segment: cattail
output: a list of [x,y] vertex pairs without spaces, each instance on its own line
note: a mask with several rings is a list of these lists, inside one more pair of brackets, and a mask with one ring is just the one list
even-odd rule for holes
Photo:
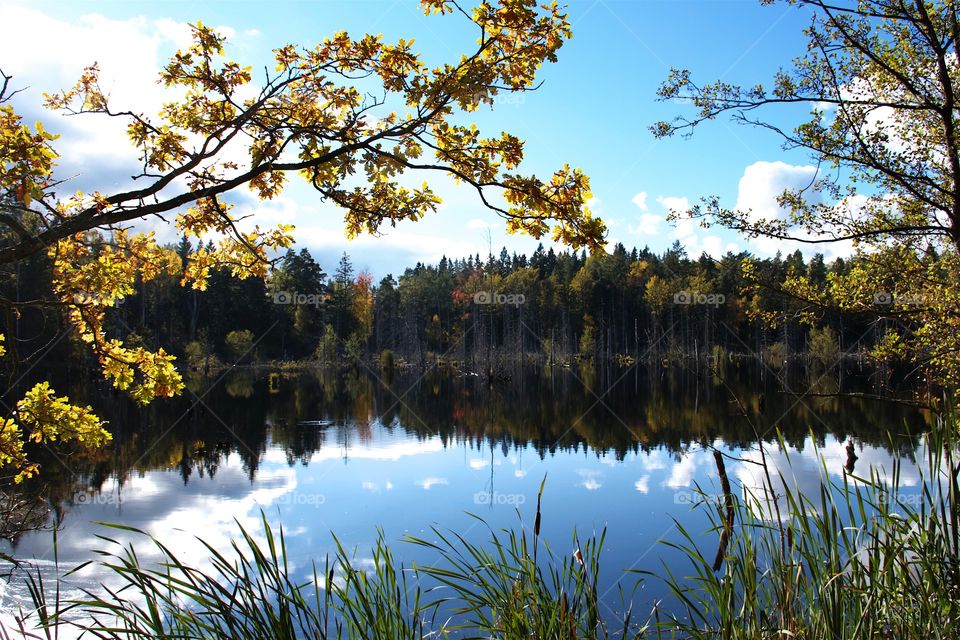
[[542,488],[541,484],[541,490],[537,497],[537,507],[535,519],[534,530],[534,535],[539,537],[541,522],[541,506]]

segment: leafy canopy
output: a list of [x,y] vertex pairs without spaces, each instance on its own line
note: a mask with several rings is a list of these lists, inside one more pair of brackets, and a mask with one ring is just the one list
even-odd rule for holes
[[[142,163],[133,188],[115,193],[60,193],[64,184],[55,178],[56,138],[40,125],[27,126],[9,103],[8,76],[0,93],[0,264],[11,264],[43,251],[53,260],[53,298],[38,303],[62,305],[77,336],[94,350],[106,377],[141,403],[177,394],[183,386],[170,353],[125,344],[105,332],[104,311],[132,292],[135,282],[181,272],[180,258],[170,249],[159,246],[152,233],[130,233],[125,222],[170,213],[179,232],[217,242],[189,256],[183,284],[202,291],[212,270],[227,269],[240,278],[266,276],[272,252],[292,245],[290,225],[266,229],[243,223],[223,196],[243,186],[264,201],[279,197],[291,175],[300,175],[325,200],[343,209],[348,235],[379,232],[383,225],[418,219],[437,208],[440,200],[426,182],[413,188],[405,177],[415,173],[445,174],[474,189],[484,204],[505,218],[509,230],[592,248],[602,245],[606,227],[588,211],[589,178],[566,164],[545,178],[516,172],[523,158],[524,141],[506,132],[484,137],[475,125],[459,124],[458,114],[493,105],[498,93],[536,89],[536,74],[542,63],[555,61],[560,46],[571,36],[570,23],[555,3],[539,6],[531,0],[484,1],[470,12],[452,0],[421,0],[426,14],[459,14],[476,25],[477,46],[454,62],[428,68],[407,39],[387,44],[381,36],[337,33],[309,49],[287,43],[274,51],[275,69],[256,87],[250,68],[225,57],[226,38],[199,22],[192,27],[192,46],[173,55],[159,78],[172,97],[156,115],[138,113],[113,105],[100,86],[98,65],[90,65],[73,88],[46,96],[47,107],[68,114],[91,114],[123,120]],[[6,423],[0,445],[0,462],[11,463],[28,475],[33,471],[22,456],[20,426],[30,427],[33,440],[73,439],[95,445],[109,437],[88,411],[75,409],[40,385],[27,395],[28,405]]]
[[[693,107],[693,113],[650,127],[657,137],[692,133],[700,124],[726,114],[739,123],[765,128],[782,137],[784,148],[808,151],[819,170],[813,183],[803,188],[785,190],[778,199],[785,215],[772,219],[724,207],[717,197],[706,198],[690,211],[676,214],[700,219],[705,225],[719,224],[746,234],[813,244],[848,241],[863,260],[849,274],[832,274],[825,287],[799,274],[789,279],[782,290],[808,305],[806,310],[814,314],[829,307],[876,317],[888,335],[878,356],[914,359],[937,382],[960,387],[960,140],[957,133],[960,72],[960,22],[955,0],[901,2],[897,0],[784,0],[806,12],[811,20],[805,31],[807,51],[765,85],[741,86],[721,81],[700,86],[688,70],[674,69],[658,91],[662,100],[682,99]],[[783,122],[792,105],[807,105],[810,117],[790,129]]]

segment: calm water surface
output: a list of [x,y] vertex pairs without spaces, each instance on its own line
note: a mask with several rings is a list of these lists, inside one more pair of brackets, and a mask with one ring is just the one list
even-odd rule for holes
[[[269,378],[250,371],[234,371],[220,379],[194,380],[183,398],[138,410],[116,395],[90,392],[116,434],[112,449],[94,456],[44,459],[45,496],[55,508],[47,524],[58,523],[59,563],[65,569],[94,558],[94,550],[108,548],[100,534],[135,545],[145,559],[153,553],[139,536],[105,528],[98,522],[122,523],[157,535],[189,564],[208,567],[207,554],[195,535],[224,550],[241,525],[258,532],[261,514],[284,527],[290,560],[305,577],[334,550],[333,533],[366,564],[379,528],[404,563],[431,561],[421,549],[398,542],[406,534],[435,540],[431,527],[452,530],[480,543],[490,535],[476,513],[493,529],[533,524],[538,486],[546,475],[541,533],[559,555],[574,551],[573,531],[583,538],[607,529],[602,559],[604,590],[627,569],[657,570],[665,563],[682,573],[681,560],[657,540],[678,540],[675,521],[701,537],[701,549],[712,558],[716,543],[702,509],[692,510],[697,486],[709,493],[719,489],[712,447],[735,455],[726,468],[735,486],[760,486],[758,441],[768,443],[768,463],[807,491],[815,491],[823,468],[838,481],[848,460],[846,445],[853,442],[858,474],[872,466],[887,472],[896,459],[903,463],[901,484],[909,488],[920,480],[910,460],[930,417],[905,405],[860,398],[828,397],[839,390],[873,392],[867,375],[796,371],[777,377],[755,365],[727,370],[722,379],[708,371],[627,369],[519,371],[495,383],[445,370],[398,373],[386,381],[369,372],[318,372]],[[54,577],[52,534],[43,530],[25,534],[1,549]],[[112,579],[93,565],[68,578],[68,595]],[[648,580],[634,595],[635,610],[643,611],[665,595],[663,586]],[[17,574],[3,588],[3,609],[27,599]],[[778,428],[792,448],[790,466],[772,443]],[[611,590],[605,597],[611,609],[619,609],[619,597]],[[903,434],[889,441],[886,431]]]

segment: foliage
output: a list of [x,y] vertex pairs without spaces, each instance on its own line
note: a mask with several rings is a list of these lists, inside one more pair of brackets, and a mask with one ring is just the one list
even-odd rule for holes
[[68,397],[57,397],[46,381],[34,385],[16,405],[15,417],[4,420],[0,433],[0,464],[9,465],[18,470],[13,480],[18,483],[38,472],[38,464],[29,462],[23,448],[25,439],[36,443],[49,444],[57,442],[69,443],[73,442],[89,448],[96,448],[110,441],[112,437],[89,407],[82,407],[71,404]]
[[[575,553],[559,558],[538,538],[539,527],[535,526],[531,537],[526,530],[496,532],[489,530],[490,538],[485,545],[475,544],[454,533],[447,533],[433,529],[437,543],[420,538],[409,538],[414,543],[437,553],[438,563],[430,566],[417,566],[418,571],[450,589],[446,602],[438,600],[436,604],[445,604],[452,609],[453,619],[445,626],[448,631],[493,638],[523,638],[530,637],[568,639],[606,637],[605,623],[601,619],[598,601],[599,554],[606,532],[582,545],[574,532]],[[537,550],[541,545],[547,554],[543,567],[537,560]]]
[[783,368],[787,362],[788,358],[787,346],[782,342],[777,341],[771,344],[766,347],[763,352],[763,359],[766,365],[774,370],[779,370]]
[[[202,292],[224,273],[241,280],[267,276],[271,254],[293,243],[289,224],[265,230],[233,213],[224,195],[244,186],[264,201],[279,197],[290,175],[300,175],[323,199],[343,208],[347,234],[376,233],[385,224],[419,219],[441,203],[429,185],[407,188],[401,179],[411,174],[438,172],[473,187],[485,205],[505,218],[509,229],[581,246],[599,247],[606,227],[588,211],[589,179],[567,164],[545,179],[516,172],[523,158],[523,141],[508,133],[485,138],[474,125],[462,124],[458,114],[493,105],[499,92],[532,90],[541,64],[552,61],[571,33],[568,19],[555,4],[540,7],[524,0],[483,3],[469,14],[451,0],[423,0],[425,14],[459,12],[476,26],[481,34],[474,51],[451,63],[429,67],[413,49],[413,41],[384,42],[380,36],[337,33],[309,49],[287,44],[274,50],[275,67],[257,88],[250,68],[227,58],[226,38],[199,21],[191,27],[192,43],[172,57],[159,76],[170,97],[157,113],[135,113],[115,104],[100,86],[98,65],[87,68],[74,87],[45,96],[47,108],[71,115],[89,114],[122,120],[143,164],[134,187],[112,193],[96,191],[63,196],[56,169],[55,137],[38,124],[29,128],[11,105],[10,77],[3,75],[0,87],[0,265],[18,264],[45,253],[52,267],[51,288],[35,303],[63,309],[78,338],[92,349],[106,378],[141,404],[180,393],[183,383],[172,356],[161,347],[134,346],[110,335],[107,314],[122,300],[163,275],[179,277],[181,284]],[[152,233],[129,235],[124,222],[172,213],[183,237],[181,250],[159,246]],[[25,465],[15,426],[8,422],[3,434],[3,461]],[[302,333],[313,330],[308,312],[296,306],[293,327]],[[357,316],[366,322],[370,302],[366,295]],[[505,205],[493,204],[492,195],[501,195]]]
[[363,341],[358,332],[353,332],[345,342],[344,347],[344,353],[347,359],[353,362],[361,361],[365,355]]
[[[140,347],[164,343],[193,370],[237,359],[227,347],[227,335],[233,331],[252,331],[257,340],[257,360],[315,360],[334,365],[349,341],[359,359],[389,349],[406,362],[423,362],[420,355],[431,352],[479,370],[481,361],[572,361],[586,333],[595,360],[626,362],[709,356],[715,346],[736,357],[757,357],[774,342],[781,343],[778,369],[787,355],[808,353],[811,336],[829,327],[841,352],[877,357],[896,367],[909,362],[909,356],[887,348],[887,330],[912,331],[919,326],[908,318],[878,325],[870,315],[837,309],[839,301],[827,298],[830,308],[814,313],[781,290],[784,282],[799,276],[822,282],[861,269],[861,259],[826,263],[820,254],[806,260],[800,253],[742,262],[748,254],[729,254],[718,260],[681,256],[672,249],[662,254],[617,246],[611,254],[589,256],[569,251],[538,250],[530,256],[501,252],[500,258],[442,258],[438,265],[418,265],[374,285],[362,274],[329,278],[307,249],[289,252],[270,271],[268,285],[257,279],[242,280],[222,270],[211,270],[207,291],[202,294],[178,286],[179,275],[162,274],[150,282],[138,283],[123,303],[106,311],[105,326],[141,336]],[[50,280],[41,272],[15,283],[0,283],[0,294],[42,295]],[[56,336],[52,333],[19,337],[18,343],[41,347]],[[750,278],[760,278],[772,285],[754,291]],[[339,304],[336,291],[349,292],[349,304]],[[341,338],[336,330],[337,318],[350,333]],[[188,259],[194,247],[180,247],[177,251]],[[481,303],[486,295],[497,296],[493,304]],[[334,336],[325,335],[329,323]],[[191,344],[199,340],[210,347]]]
[[596,335],[597,331],[596,324],[592,316],[586,315],[584,319],[584,328],[579,343],[579,356],[588,360],[592,359],[596,356],[598,340]]
[[208,356],[209,351],[206,346],[200,341],[195,340],[189,342],[184,345],[184,353],[189,367],[194,368],[200,367]]
[[821,365],[832,366],[837,360],[840,355],[840,352],[836,335],[830,327],[812,328],[809,337],[809,352],[811,357]]
[[328,324],[324,328],[324,333],[316,349],[315,355],[316,359],[325,364],[331,364],[335,362],[337,357],[337,338],[332,325]]
[[[104,563],[124,585],[103,595],[92,591],[74,602],[61,602],[58,590],[51,603],[41,578],[31,578],[29,585],[46,633],[70,627],[84,632],[86,637],[119,639],[228,638],[274,639],[317,638],[422,638],[421,612],[416,589],[408,589],[406,571],[397,567],[391,551],[379,537],[372,554],[377,561],[374,576],[368,576],[339,543],[337,556],[313,567],[306,580],[296,577],[289,563],[282,528],[276,534],[264,515],[262,539],[238,524],[240,535],[228,549],[217,549],[204,542],[212,566],[209,570],[188,566],[159,539],[121,525],[108,525],[115,529],[147,538],[162,561],[156,565],[144,564],[132,546],[126,547],[106,536],[102,538],[113,547],[103,551]],[[68,619],[76,609],[87,616],[79,621]],[[25,637],[31,637],[26,620],[19,619]]]
[[237,330],[229,332],[225,337],[225,344],[230,354],[234,357],[236,361],[240,361],[252,351],[254,344],[254,334],[249,330]]
[[[700,86],[688,70],[674,69],[658,91],[661,99],[685,101],[695,109],[694,114],[651,127],[657,137],[690,132],[704,122],[729,113],[737,122],[767,128],[783,138],[786,147],[808,151],[819,169],[810,186],[786,190],[778,197],[785,216],[760,219],[754,212],[727,210],[716,197],[706,198],[689,212],[676,212],[675,216],[692,216],[755,236],[797,240],[804,243],[850,241],[861,258],[857,269],[829,276],[826,283],[798,274],[781,283],[785,293],[805,303],[810,314],[828,308],[871,314],[888,325],[888,337],[879,356],[911,357],[931,379],[955,388],[960,384],[960,327],[957,322],[960,305],[960,146],[957,139],[960,33],[955,2],[945,0],[905,3],[894,0],[834,4],[825,0],[783,0],[802,7],[810,14],[806,52],[774,77],[771,85],[738,86],[722,81]],[[776,115],[798,104],[809,107],[809,118],[789,130]],[[771,284],[757,272],[746,272],[757,287]]]

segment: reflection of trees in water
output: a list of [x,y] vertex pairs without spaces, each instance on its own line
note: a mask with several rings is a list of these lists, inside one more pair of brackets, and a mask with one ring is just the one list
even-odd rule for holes
[[16,489],[0,491],[0,540],[5,540],[10,542],[14,550],[23,534],[27,532],[40,530],[50,526],[51,503],[41,491],[35,490],[27,491]]
[[[52,504],[68,503],[79,485],[96,489],[112,477],[122,484],[129,475],[155,469],[177,469],[186,484],[193,477],[214,477],[228,455],[238,455],[252,481],[268,444],[284,449],[289,464],[306,464],[321,447],[338,446],[348,458],[350,446],[372,443],[377,425],[389,432],[399,430],[422,439],[438,437],[445,443],[507,451],[530,445],[541,456],[586,446],[622,458],[628,453],[663,447],[672,452],[722,439],[728,446],[747,446],[757,441],[756,429],[769,441],[778,428],[789,444],[800,446],[811,432],[820,442],[831,432],[841,440],[853,436],[863,443],[888,447],[887,429],[901,434],[909,424],[918,435],[929,417],[909,407],[860,398],[830,396],[842,388],[836,371],[785,371],[781,378],[755,366],[726,363],[722,368],[669,366],[625,369],[609,367],[515,369],[507,382],[492,383],[480,376],[464,376],[445,368],[426,373],[398,372],[388,382],[368,372],[324,370],[282,375],[276,393],[270,393],[267,380],[248,370],[235,370],[210,389],[210,382],[178,399],[138,408],[116,394],[91,394],[96,409],[110,421],[115,437],[110,449],[82,457],[71,457],[69,469],[38,452]],[[843,391],[856,390],[855,377],[843,380]],[[818,395],[802,398],[787,392],[800,390]],[[916,441],[909,439],[893,445],[910,449]]]

